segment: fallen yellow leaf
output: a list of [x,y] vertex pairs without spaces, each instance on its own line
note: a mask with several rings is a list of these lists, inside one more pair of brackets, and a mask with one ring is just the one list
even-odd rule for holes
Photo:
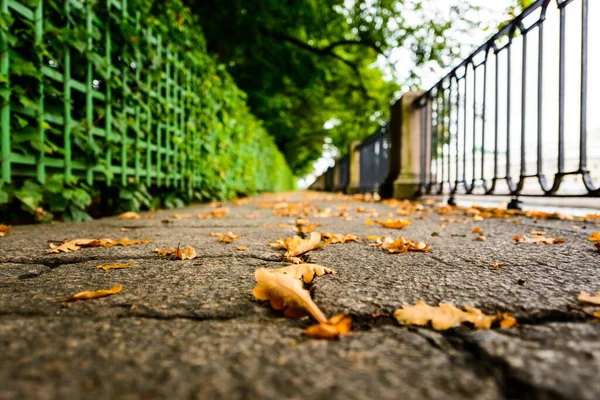
[[139,240],[129,240],[128,238],[124,238],[117,242],[118,241],[106,238],[104,239],[78,239],[67,241],[58,246],[50,244],[51,248],[47,250],[47,253],[55,253],[76,251],[85,247],[103,247],[126,246],[149,243],[149,239],[147,238]]
[[142,218],[139,214],[135,213],[136,212],[128,211],[130,212],[125,212],[121,214],[120,214],[118,218],[122,220],[138,220]]
[[506,313],[495,316],[489,316],[482,313],[480,309],[464,306],[464,311],[457,308],[450,304],[444,303],[440,303],[438,307],[432,307],[420,300],[413,306],[404,306],[394,312],[394,316],[399,323],[423,326],[430,323],[434,330],[446,330],[450,328],[466,322],[471,324],[477,329],[490,329],[492,323],[499,321],[502,327],[502,321],[508,321],[503,324],[507,327],[516,325],[516,320]]
[[327,322],[321,322],[307,328],[303,333],[305,336],[323,339],[336,339],[344,335],[350,331],[352,324],[352,318],[345,314],[338,314],[328,319]]
[[181,260],[192,259],[196,257],[197,255],[195,251],[192,247],[188,246],[185,246],[182,252],[178,246],[175,253],[175,257]]
[[369,219],[365,221],[365,225],[368,226],[372,225],[373,221],[374,220]]
[[171,216],[175,219],[188,219],[193,217],[193,215],[191,214],[179,214],[175,213]]
[[478,236],[473,240],[478,241],[486,241],[486,236],[478,235],[480,236]]
[[[305,253],[309,251],[329,244],[327,242],[320,245],[321,237],[320,233],[312,232],[309,239],[303,239],[299,236],[295,236],[292,238],[286,238],[281,247],[286,249],[285,257],[294,257]],[[279,239],[276,243],[280,244]]]
[[476,233],[482,235],[483,235],[483,231],[481,227],[477,227],[477,226],[472,228],[472,233]]
[[258,283],[253,290],[253,295],[259,300],[269,300],[272,308],[276,310],[283,310],[286,317],[291,318],[299,318],[308,315],[312,316],[315,320],[321,323],[327,323],[327,318],[312,300],[308,291],[303,288],[302,281],[288,274],[276,273],[264,268],[260,268],[255,271],[255,278]]
[[600,292],[596,293],[596,295],[594,296],[589,295],[584,291],[580,291],[580,293],[578,297],[578,300],[583,303],[588,303],[598,305],[600,305]]
[[328,274],[336,274],[336,271],[320,265],[316,264],[297,264],[289,266],[271,270],[268,271],[276,273],[286,274],[292,276],[297,279],[302,278],[304,282],[308,284],[311,283],[315,275],[319,277]]
[[131,267],[135,264],[132,262],[131,262],[127,264],[118,264],[118,263],[110,265],[101,265],[96,267],[97,269],[101,269],[105,271],[107,271],[113,269],[126,269]]
[[[600,242],[600,232],[593,232],[591,236],[587,239],[590,241],[595,242]],[[1,225],[0,227],[1,229]]]
[[71,296],[59,298],[56,300],[66,302],[80,300],[84,300],[98,298],[107,296],[118,293],[122,290],[122,286],[120,283],[109,289],[93,291],[86,291],[77,293]]
[[409,251],[418,252],[426,252],[430,250],[430,246],[424,242],[420,241],[415,243],[411,240],[404,239],[403,237],[399,237],[398,239],[394,240],[386,236],[381,243],[377,245],[383,249],[386,250],[390,253],[405,253]]
[[498,270],[501,267],[505,266],[505,263],[501,262],[495,262],[497,263],[492,263],[490,264],[494,270]]
[[352,242],[357,242],[361,240],[360,238],[354,235],[350,234],[338,234],[330,233],[326,232],[321,234],[321,237],[325,239],[326,240],[330,240],[332,245],[333,244]]
[[174,248],[161,249],[155,248],[154,251],[162,256],[171,256],[180,260],[191,259],[195,258],[197,255],[193,248],[189,246],[185,246],[182,251],[180,247]]
[[4,236],[9,233],[11,226],[9,225],[0,224],[0,237]]
[[232,242],[240,237],[242,235],[238,235],[231,233],[233,232],[221,233],[214,232],[210,234],[210,235],[214,237],[218,237],[219,241],[227,244]]
[[236,250],[240,251],[244,251],[247,250],[247,247],[245,246],[240,246],[236,247]]
[[389,219],[385,221],[374,221],[381,226],[392,229],[402,229],[406,227],[411,225],[413,223],[409,220],[405,220],[401,219],[391,220]]
[[531,238],[524,236],[522,237],[518,236],[514,236],[513,239],[518,243],[526,243],[549,244],[560,244],[565,243],[565,239],[561,238],[547,238],[543,235],[536,235]]

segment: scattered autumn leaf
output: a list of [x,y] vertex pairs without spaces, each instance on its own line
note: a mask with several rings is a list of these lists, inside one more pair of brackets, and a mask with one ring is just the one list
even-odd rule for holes
[[374,221],[378,224],[386,228],[395,229],[402,229],[406,227],[411,225],[413,223],[409,220],[398,219],[392,220],[389,219],[385,221],[378,221],[380,220]]
[[85,247],[103,247],[126,246],[149,243],[149,239],[147,238],[139,240],[131,240],[127,238],[123,238],[118,242],[112,239],[104,238],[106,239],[77,239],[65,242],[57,246],[53,244],[49,244],[51,248],[47,250],[47,253],[56,253],[76,251]]
[[494,270],[498,270],[501,267],[505,266],[505,263],[503,262],[495,262],[490,264],[491,266]]
[[327,339],[336,339],[344,335],[350,331],[352,324],[352,318],[345,314],[338,314],[328,319],[327,322],[321,322],[307,328],[303,333],[306,336],[314,338]]
[[373,220],[369,219],[365,221],[365,225],[367,226],[371,226],[373,222]]
[[583,303],[588,303],[596,305],[600,305],[600,292],[596,293],[596,295],[594,296],[589,295],[584,291],[580,291],[580,293],[578,297],[578,300]]
[[600,232],[593,232],[591,236],[588,239],[589,241],[594,242],[600,242]]
[[194,249],[190,246],[186,246],[183,248],[183,252],[178,246],[175,253],[175,257],[181,260],[192,259],[196,257],[197,255]]
[[244,251],[248,249],[246,246],[239,246],[235,248],[237,249],[236,250],[240,251]]
[[420,300],[413,306],[404,306],[394,312],[394,316],[399,323],[423,326],[431,323],[432,328],[436,330],[445,330],[463,323],[470,323],[477,329],[490,329],[493,323],[498,321],[502,327],[502,321],[507,320],[504,324],[506,326],[513,326],[517,322],[510,315],[505,313],[494,316],[489,316],[482,313],[479,309],[467,306],[463,306],[464,310],[461,310],[450,304],[446,303],[440,303],[438,307],[432,307]]
[[212,232],[214,233],[209,234],[214,237],[218,237],[218,241],[226,244],[231,243],[235,240],[242,236],[241,235],[237,235],[231,232],[223,233]]
[[312,316],[318,323],[327,323],[328,321],[324,314],[312,300],[308,291],[304,289],[302,281],[289,274],[276,273],[264,268],[260,268],[255,271],[255,278],[258,283],[253,290],[253,295],[259,300],[269,300],[272,308],[276,310],[283,310],[286,317],[291,318],[299,318],[308,315]]
[[229,208],[225,207],[220,207],[212,210],[211,213],[213,218],[222,218],[226,217],[229,212]]
[[121,227],[120,230],[122,232],[128,232],[136,230],[136,228],[125,227]]
[[132,262],[131,262],[127,264],[121,264],[117,263],[110,265],[101,265],[96,267],[97,269],[101,269],[105,271],[107,271],[113,269],[126,269],[131,267],[135,264]]
[[273,247],[283,247],[287,250],[285,254],[286,257],[294,257],[305,253],[309,251],[330,244],[327,242],[320,244],[321,238],[320,233],[312,232],[309,239],[303,239],[299,236],[295,236],[292,238],[286,238],[281,245],[281,238],[276,241],[274,246],[270,243],[269,245]]
[[476,241],[486,241],[486,236],[480,235],[478,236],[473,240]]
[[482,235],[483,235],[483,231],[481,227],[477,227],[477,226],[472,228],[472,233],[476,233]]
[[11,226],[9,225],[0,224],[0,237],[4,236],[9,233],[9,231],[11,228]]
[[434,232],[431,233],[432,238],[433,237],[437,237],[440,236],[439,233],[434,231]]
[[560,244],[565,243],[565,239],[561,238],[548,238],[543,235],[536,235],[530,238],[525,236],[522,237],[518,236],[513,236],[513,240],[518,243],[526,243],[549,244]]
[[276,273],[286,274],[292,276],[297,279],[302,278],[304,282],[308,284],[312,282],[315,276],[319,277],[328,274],[336,274],[336,271],[320,265],[316,264],[301,264],[297,264],[289,266],[271,270],[268,271]]
[[155,252],[162,256],[167,256],[171,255],[174,256],[177,250],[178,249],[173,247],[171,248],[161,249],[155,248],[154,251]]
[[56,299],[59,301],[67,302],[71,301],[92,299],[97,298],[103,297],[111,295],[118,293],[122,290],[122,284],[118,284],[110,289],[99,290],[95,291],[87,291],[79,292],[71,296],[64,297]]
[[173,223],[173,221],[167,218],[163,219],[160,221],[164,224],[168,224]]
[[259,217],[260,216],[260,212],[258,211],[256,211],[252,213],[244,213],[243,216],[246,219],[254,219]]
[[360,238],[354,235],[350,234],[335,234],[326,232],[321,234],[321,237],[333,244],[352,242],[357,242],[361,240]]
[[426,252],[430,250],[430,246],[424,242],[420,241],[415,243],[414,241],[405,239],[402,236],[395,240],[386,236],[382,241],[380,239],[378,245],[384,250],[386,250],[390,253],[405,253],[409,251],[416,252]]
[[138,220],[142,218],[139,214],[135,213],[136,212],[128,211],[130,212],[125,212],[119,215],[118,219],[125,220]]
[[193,215],[191,214],[179,214],[175,213],[171,216],[175,219],[189,219],[193,217]]

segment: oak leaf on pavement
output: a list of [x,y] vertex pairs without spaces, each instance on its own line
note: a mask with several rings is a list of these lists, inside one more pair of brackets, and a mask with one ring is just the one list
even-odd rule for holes
[[305,336],[323,339],[336,339],[344,335],[350,331],[352,324],[352,318],[345,314],[338,314],[328,319],[327,322],[321,322],[307,328],[303,333]]
[[104,297],[118,293],[122,290],[122,284],[118,284],[109,289],[100,290],[94,291],[87,291],[79,292],[71,296],[63,297],[56,299],[59,301],[67,302],[71,301],[92,299],[97,298]]
[[260,268],[255,271],[255,278],[258,283],[253,290],[253,296],[259,300],[269,300],[272,308],[276,310],[284,310],[284,317],[293,318],[299,318],[308,315],[312,316],[318,323],[327,323],[327,318],[313,301],[310,296],[310,292],[304,289],[302,281],[289,274],[276,273],[264,268]]

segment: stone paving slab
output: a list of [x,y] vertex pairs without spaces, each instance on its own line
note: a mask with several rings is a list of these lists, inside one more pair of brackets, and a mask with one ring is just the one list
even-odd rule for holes
[[[600,226],[590,223],[517,218],[462,222],[442,222],[443,216],[432,213],[422,220],[409,216],[414,224],[400,231],[364,224],[370,214],[356,211],[357,207],[375,208],[383,220],[394,210],[385,204],[353,201],[349,197],[309,194],[257,197],[242,205],[225,204],[231,211],[225,219],[173,219],[173,213],[194,215],[211,211],[210,205],[200,205],[181,210],[141,214],[154,219],[122,220],[113,217],[88,222],[13,227],[10,234],[0,239],[0,399],[140,398],[233,399],[263,398],[372,399],[471,398],[476,399],[531,398],[599,399],[600,385],[595,378],[600,371],[600,325],[588,316],[595,308],[581,310],[576,298],[581,289],[593,294],[600,290],[599,259],[587,237]],[[390,254],[362,243],[334,244],[308,253],[305,259],[334,269],[339,273],[317,278],[310,288],[313,299],[327,316],[343,312],[354,317],[353,331],[336,342],[303,338],[302,331],[312,323],[308,318],[290,321],[252,297],[255,268],[281,268],[283,251],[269,247],[268,242],[294,235],[295,216],[273,216],[273,210],[257,208],[264,203],[274,204],[279,201],[302,202],[322,210],[347,205],[350,218],[309,216],[310,221],[324,224],[315,231],[367,235],[401,236],[430,243],[430,253]],[[519,327],[478,332],[464,326],[443,332],[400,325],[387,314],[421,299],[434,306],[441,302],[480,307],[485,313],[511,312],[520,322]],[[63,254],[46,254],[49,240],[110,237],[117,240],[126,236],[132,239],[150,238],[151,243],[128,247],[90,248]],[[105,298],[63,304],[55,299],[84,290],[106,289],[117,283],[124,285],[121,293]],[[528,229],[545,230],[548,236],[566,238],[563,245],[514,244],[512,236],[527,234]],[[166,259],[153,252],[153,248],[175,247],[179,244],[195,247],[198,258],[183,261]],[[232,244],[220,243],[209,233],[231,231],[242,236]],[[96,265],[135,262],[131,269],[98,271]],[[481,226],[488,240],[474,241],[473,226]],[[504,262],[506,266],[493,270],[492,262]]]

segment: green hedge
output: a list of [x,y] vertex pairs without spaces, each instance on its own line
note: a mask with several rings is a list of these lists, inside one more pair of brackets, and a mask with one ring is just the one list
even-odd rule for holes
[[150,208],[179,205],[193,200],[220,199],[261,192],[293,189],[295,179],[273,141],[247,107],[245,94],[238,88],[226,69],[207,53],[200,27],[181,0],[158,1],[142,0],[0,0],[0,93],[2,122],[0,148],[1,176],[0,204],[4,204],[4,220],[13,216],[15,205],[40,220],[49,220],[53,214],[64,219],[85,219],[87,210],[97,202],[103,212],[117,212],[125,208]]

